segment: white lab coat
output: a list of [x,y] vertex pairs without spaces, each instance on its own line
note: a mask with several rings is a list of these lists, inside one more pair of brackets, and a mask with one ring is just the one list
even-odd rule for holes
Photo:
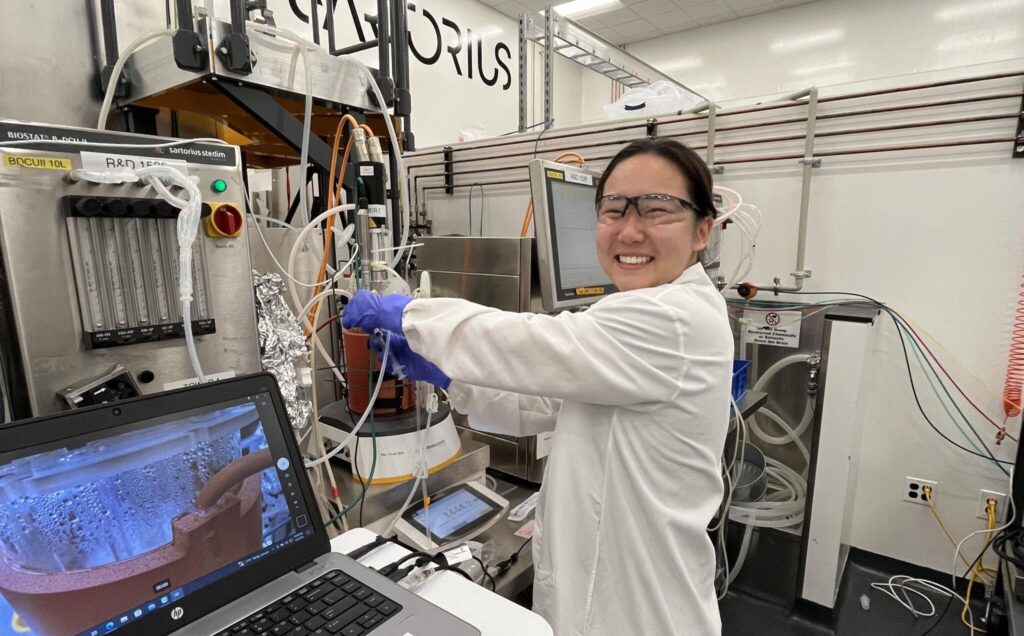
[[720,462],[729,414],[733,342],[723,299],[698,263],[670,284],[609,295],[584,312],[553,316],[505,312],[457,299],[412,300],[404,312],[403,327],[411,348],[433,362],[453,379],[449,392],[454,408],[469,415],[473,428],[520,436],[556,429],[536,517],[534,609],[548,620],[557,636],[595,635],[620,636],[719,635],[721,627],[714,585],[715,557],[706,529],[723,496]]

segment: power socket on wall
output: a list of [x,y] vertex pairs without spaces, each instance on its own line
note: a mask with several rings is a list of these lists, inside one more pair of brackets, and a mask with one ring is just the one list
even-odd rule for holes
[[936,494],[938,484],[935,481],[907,476],[905,482],[903,497],[904,501],[923,505],[927,505],[927,501],[924,496],[924,487],[929,486],[933,496]]
[[1005,507],[1007,504],[1006,494],[1004,493],[982,489],[980,491],[976,509],[976,516],[981,519],[987,519],[987,503],[990,498],[996,500],[996,520],[998,524],[1005,515]]

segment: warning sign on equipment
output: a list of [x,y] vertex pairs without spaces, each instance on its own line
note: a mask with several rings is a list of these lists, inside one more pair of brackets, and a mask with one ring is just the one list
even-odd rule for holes
[[745,310],[744,314],[745,334],[748,342],[759,344],[792,348],[799,348],[801,311],[765,311]]

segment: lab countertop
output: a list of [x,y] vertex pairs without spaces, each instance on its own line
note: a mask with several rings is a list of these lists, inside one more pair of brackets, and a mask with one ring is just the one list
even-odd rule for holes
[[[527,543],[527,537],[532,536],[532,522],[535,516],[535,511],[529,514],[524,521],[509,521],[507,511],[501,519],[475,539],[483,543],[492,542],[492,556],[489,562],[493,565],[508,558],[522,547],[517,560],[504,574],[495,576],[496,593],[512,600],[533,583],[533,571],[532,540]],[[533,491],[510,483],[498,478],[496,492],[509,501],[510,511],[532,495]],[[529,532],[525,537],[515,534],[529,524]]]
[[[452,572],[445,571],[434,574],[412,591],[421,597],[480,629],[481,636],[553,636],[553,630],[542,617]],[[346,553],[373,541],[377,535],[371,531],[363,528],[356,528],[333,539],[331,543],[332,551]],[[370,567],[382,567],[410,552],[396,543],[390,543],[366,556],[359,562]]]

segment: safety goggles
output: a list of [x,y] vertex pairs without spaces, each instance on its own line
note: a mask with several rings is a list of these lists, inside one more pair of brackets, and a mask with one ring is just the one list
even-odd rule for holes
[[701,209],[691,202],[676,196],[656,193],[651,193],[630,197],[612,194],[603,196],[597,200],[596,207],[597,216],[600,223],[613,223],[623,220],[630,206],[635,209],[640,219],[650,223],[673,221],[688,210],[701,216]]

